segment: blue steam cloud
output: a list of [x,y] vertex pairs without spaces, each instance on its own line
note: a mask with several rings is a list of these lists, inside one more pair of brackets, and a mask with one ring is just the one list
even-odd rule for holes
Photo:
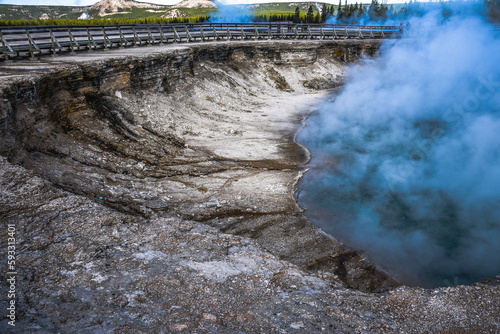
[[452,282],[463,284],[500,274],[500,39],[497,32],[478,15],[459,15],[444,19],[440,13],[431,13],[413,21],[407,38],[385,43],[380,58],[364,61],[350,70],[346,84],[333,101],[322,104],[299,135],[299,140],[309,148],[313,155],[308,171],[300,185],[299,202],[308,209],[308,215],[322,228],[354,248],[365,251],[378,264],[405,283],[427,287],[442,286]]
[[218,8],[218,12],[211,17],[209,22],[216,23],[230,22],[233,23],[252,23],[251,14],[247,6],[243,5],[227,5],[219,1],[214,1],[214,2]]

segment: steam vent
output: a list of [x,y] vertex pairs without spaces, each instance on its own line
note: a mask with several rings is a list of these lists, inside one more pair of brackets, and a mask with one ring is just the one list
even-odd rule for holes
[[[369,39],[322,40],[296,40],[214,41],[88,52],[0,64],[0,164],[1,278],[1,333],[435,333],[500,333],[500,276],[492,276],[464,286],[452,279],[428,289],[402,280],[375,258],[344,244],[314,225],[296,197],[300,181],[309,168],[310,150],[295,140],[309,115],[342,90],[349,66],[359,63],[361,58],[379,58],[381,40]],[[9,251],[15,249],[15,264],[9,263]]]

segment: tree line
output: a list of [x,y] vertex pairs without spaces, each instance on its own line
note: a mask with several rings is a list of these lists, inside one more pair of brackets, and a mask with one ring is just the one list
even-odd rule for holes
[[494,22],[500,22],[500,0],[480,0],[464,1],[460,0],[432,2],[420,2],[416,0],[411,0],[399,6],[389,5],[389,6],[379,2],[379,0],[372,0],[369,6],[360,4],[348,5],[346,0],[343,7],[340,0],[339,1],[336,17],[336,23],[356,24],[362,22],[378,22],[382,23],[388,20],[405,21],[413,17],[422,17],[431,10],[436,10],[440,11],[444,19],[446,19],[455,14],[463,14],[480,13]]
[[321,11],[315,14],[313,6],[309,6],[308,10],[306,14],[301,13],[300,9],[297,5],[293,14],[278,14],[258,15],[253,17],[253,22],[275,22],[282,21],[280,22],[306,23],[325,23],[329,17],[335,14],[335,6],[331,5],[323,4]]
[[197,16],[193,17],[160,18],[123,19],[121,18],[99,19],[79,19],[75,20],[69,19],[57,19],[35,20],[0,20],[0,26],[28,26],[51,25],[95,25],[99,26],[106,25],[118,25],[141,24],[163,24],[186,23],[201,23],[209,20],[211,16]]

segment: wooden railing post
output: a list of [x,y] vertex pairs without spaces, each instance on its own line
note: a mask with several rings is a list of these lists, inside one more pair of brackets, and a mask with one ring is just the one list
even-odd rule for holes
[[94,50],[97,48],[97,44],[92,35],[90,32],[89,28],[87,26],[86,30],[88,39],[88,44],[87,46],[89,51],[92,51],[92,46],[93,44]]
[[176,26],[172,26],[174,34],[174,43],[179,41],[180,43],[181,39],[175,27]]
[[121,26],[118,27],[119,32],[120,42],[120,47],[118,48],[122,49],[125,46],[127,45],[127,41],[122,32]]
[[10,45],[7,41],[3,36],[3,34],[0,30],[0,37],[2,44],[2,54],[3,54],[5,58],[4,61],[7,62],[9,61],[8,55],[9,51],[10,53],[14,53],[14,52]]
[[220,38],[216,30],[215,25],[216,24],[212,24],[212,26],[215,38],[218,40],[220,39]]
[[71,50],[71,54],[74,54],[75,52],[75,47],[80,48],[80,45],[76,40],[73,35],[71,31],[71,28],[68,28],[68,34],[70,50]]
[[194,40],[189,31],[189,26],[187,25],[185,26],[186,32],[186,38],[189,43],[191,41]]
[[160,35],[160,45],[164,44],[163,43],[163,40],[168,43],[168,39],[165,36],[162,30],[161,25],[158,26],[158,27]]
[[109,38],[105,30],[105,29],[104,25],[102,28],[103,38],[104,50],[108,50],[108,42],[110,47],[112,46],[112,43]]
[[138,41],[140,46],[142,44],[142,42],[138,35],[136,31],[136,27],[134,25],[133,30],[133,47],[137,47],[137,46]]
[[26,33],[29,47],[30,60],[34,60],[36,59],[34,55],[35,50],[39,51],[41,53],[40,49],[33,39],[32,38],[29,32],[29,30],[30,29],[26,28]]
[[50,32],[51,42],[52,55],[55,56],[57,52],[56,53],[56,48],[57,46],[59,48],[59,52],[61,52],[62,47],[54,35],[52,29],[50,29],[49,32]]
[[242,39],[246,39],[247,38],[244,31],[243,26],[242,24],[241,27],[240,25]]
[[201,40],[204,41],[205,41],[205,38],[203,29],[203,25],[201,23],[200,28],[200,32]]
[[149,24],[147,27],[148,37],[148,46],[149,46],[153,45],[156,41],[154,37],[151,32]]

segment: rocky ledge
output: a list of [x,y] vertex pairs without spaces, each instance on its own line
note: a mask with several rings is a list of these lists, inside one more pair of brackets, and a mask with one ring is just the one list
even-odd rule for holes
[[[0,327],[22,333],[84,332],[97,333],[222,332],[447,332],[468,333],[500,331],[499,278],[471,285],[429,290],[402,286],[360,253],[349,249],[311,224],[294,199],[295,187],[309,159],[308,151],[293,140],[303,121],[315,104],[343,81],[346,65],[364,56],[374,56],[380,44],[376,41],[264,41],[196,44],[96,52],[72,57],[48,58],[39,62],[5,64],[0,67],[0,139],[0,219],[2,223],[2,295],[8,295],[7,255],[8,225],[16,226],[16,327],[10,326],[6,317]],[[7,310],[9,300],[1,300],[0,309]]]

